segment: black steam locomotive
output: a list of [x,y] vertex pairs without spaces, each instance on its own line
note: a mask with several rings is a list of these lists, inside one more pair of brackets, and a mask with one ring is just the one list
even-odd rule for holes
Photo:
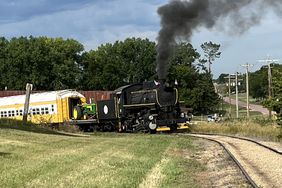
[[158,130],[169,130],[173,131],[179,128],[179,124],[187,121],[184,113],[181,114],[178,96],[178,91],[176,87],[165,83],[153,81],[151,82],[146,82],[138,84],[129,85],[121,87],[115,90],[111,96],[110,100],[97,101],[97,115],[98,123],[95,127],[101,130],[106,130],[110,131],[117,130],[121,132],[134,132],[139,131],[155,133]]

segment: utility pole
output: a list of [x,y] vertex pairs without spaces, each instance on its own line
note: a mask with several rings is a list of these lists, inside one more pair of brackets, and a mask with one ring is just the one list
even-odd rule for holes
[[[257,61],[265,63],[268,67],[268,98],[271,99],[273,94],[272,87],[272,80],[271,63],[276,63],[280,60],[270,59],[270,56],[268,56],[266,60],[259,60]],[[269,110],[269,118],[271,118],[272,114],[271,115],[271,110]]]
[[26,124],[27,123],[27,119],[29,106],[30,95],[32,90],[32,84],[27,83],[26,86],[26,95],[24,107],[23,116],[23,124]]
[[234,78],[230,76],[234,76],[230,74],[226,77],[223,78],[228,79],[228,87],[229,101],[229,118],[231,118],[231,110],[232,112],[231,103],[231,79]]
[[228,83],[229,91],[229,116],[231,119],[231,110],[232,112],[231,105],[231,76],[229,73],[228,79],[229,79]]
[[238,96],[238,85],[240,84],[237,82],[242,80],[243,79],[238,79],[238,72],[236,72],[235,76],[235,80],[236,94],[236,118],[239,118],[239,111]]
[[254,66],[248,63],[245,64],[240,66],[242,66],[246,68],[246,90],[247,104],[247,117],[249,120],[249,67]]
[[235,79],[236,94],[236,118],[239,118],[239,112],[238,97],[238,72],[236,72]]

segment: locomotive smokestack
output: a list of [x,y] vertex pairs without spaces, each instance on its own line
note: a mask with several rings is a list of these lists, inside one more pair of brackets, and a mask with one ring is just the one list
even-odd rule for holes
[[169,59],[173,52],[174,47],[176,43],[176,38],[185,38],[189,43],[195,29],[203,27],[210,29],[214,28],[234,35],[239,35],[243,33],[253,26],[259,24],[263,15],[266,15],[266,11],[272,11],[282,18],[282,0],[171,0],[169,3],[158,8],[158,13],[161,19],[161,30],[159,31],[157,51],[157,71],[159,79],[166,79],[167,74]]

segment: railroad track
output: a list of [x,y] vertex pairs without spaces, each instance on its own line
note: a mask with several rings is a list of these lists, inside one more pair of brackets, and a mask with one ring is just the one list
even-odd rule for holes
[[273,148],[251,139],[234,136],[225,135],[217,134],[207,134],[202,133],[200,134],[181,134],[194,137],[201,138],[215,142],[222,146],[227,153],[236,164],[249,182],[254,188],[263,187],[282,187],[282,152],[278,150]]

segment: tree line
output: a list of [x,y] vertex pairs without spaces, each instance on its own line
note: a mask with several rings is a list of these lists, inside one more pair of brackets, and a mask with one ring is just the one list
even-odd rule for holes
[[[29,36],[31,37],[23,37],[13,38],[9,40],[4,37],[0,38],[0,89],[17,90],[24,90],[26,83],[32,83],[34,90],[56,90],[69,88],[83,90],[113,90],[121,86],[129,84],[157,79],[156,68],[156,43],[147,39],[133,38],[128,38],[123,41],[117,41],[113,43],[102,44],[96,50],[85,51],[83,45],[79,42],[73,39],[38,37]],[[204,63],[208,61],[210,65],[214,59],[219,57],[220,53],[218,53],[219,45],[214,45],[217,49],[214,54],[209,51],[213,50],[211,41],[210,43],[204,43],[202,47],[206,52],[206,58],[201,59],[199,52],[189,43],[179,43],[175,48],[174,54],[170,60],[170,67],[168,77],[168,81],[173,82],[177,80],[181,98],[187,106],[192,107],[196,113],[209,113],[215,111],[219,102],[218,97],[214,90],[211,73],[205,68]],[[207,54],[210,53],[211,57]]]
[[269,79],[268,70],[268,66],[262,66],[259,70],[254,72],[250,74],[250,89],[252,97],[262,99],[262,101],[263,105],[276,112],[277,113],[278,123],[280,125],[282,125],[282,65],[274,63],[270,65],[271,69],[271,78],[270,93],[270,97],[269,94],[269,86],[268,77]]

